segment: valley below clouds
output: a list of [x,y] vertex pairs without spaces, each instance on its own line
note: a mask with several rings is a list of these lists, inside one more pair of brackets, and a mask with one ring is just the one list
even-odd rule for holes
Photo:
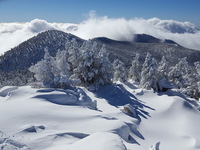
[[187,48],[198,50],[200,50],[200,29],[193,24],[188,22],[180,22],[172,20],[162,20],[158,18],[152,18],[147,20],[140,18],[136,18],[128,20],[123,18],[109,18],[105,16],[103,17],[99,17],[92,13],[89,18],[85,20],[78,24],[66,23],[50,23],[44,20],[36,19],[29,22],[21,23],[16,22],[14,23],[0,23],[0,44],[1,46],[0,51],[0,55],[7,51],[41,32],[48,30],[59,30],[76,35],[77,36],[84,39],[91,39],[97,37],[105,37],[110,38],[115,40],[128,41],[134,41],[134,34],[148,34],[160,39],[168,39],[172,40],[181,45]]

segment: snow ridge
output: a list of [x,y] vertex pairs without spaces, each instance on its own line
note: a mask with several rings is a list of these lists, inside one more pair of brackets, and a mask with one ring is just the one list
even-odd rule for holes
[[[0,136],[0,147],[4,150],[20,150],[33,149],[38,150],[42,149],[49,150],[53,149],[74,150],[78,149],[89,150],[97,149],[98,150],[108,150],[112,149],[123,150],[132,149],[141,150],[145,149],[158,150],[175,150],[179,149],[184,150],[197,150],[200,146],[199,135],[198,130],[200,123],[199,119],[200,113],[198,109],[199,103],[192,99],[187,99],[181,94],[177,95],[175,91],[169,91],[162,94],[157,94],[150,90],[140,89],[130,83],[123,84],[119,83],[114,83],[116,84],[104,86],[95,92],[88,91],[87,89],[81,87],[67,90],[49,88],[35,89],[28,86],[20,87],[5,87],[0,91],[9,91],[6,96],[5,92],[0,97],[0,127],[1,131]],[[97,107],[92,107],[95,101]],[[180,143],[185,143],[184,145]]]

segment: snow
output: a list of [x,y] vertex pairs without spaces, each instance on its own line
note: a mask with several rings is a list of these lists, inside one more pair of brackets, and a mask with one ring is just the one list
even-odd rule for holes
[[[80,150],[81,147],[81,149],[90,150],[122,150],[126,150],[126,148],[121,139],[118,135],[112,133],[104,132],[97,132],[79,141],[74,143],[69,146],[68,146],[67,150]],[[94,142],[94,139],[98,139],[100,140],[95,140]]]
[[17,89],[17,87],[13,86],[7,86],[0,89],[0,95],[1,97],[5,97],[8,96],[10,91]]
[[38,89],[27,86],[17,87],[8,86],[0,89],[0,149],[5,150],[25,150],[29,149],[38,150],[76,150],[80,149],[85,150],[112,150],[110,149],[121,150],[131,149],[138,150],[150,149],[161,150],[196,150],[200,149],[200,113],[198,109],[199,103],[192,99],[188,99],[175,91],[171,90],[164,93],[155,93],[150,90],[138,89],[136,85],[126,84],[119,84],[119,82],[115,84],[104,86],[95,92],[91,92],[81,87],[73,88],[65,90],[61,89],[52,89],[44,88]]
[[198,141],[200,133],[198,127],[200,124],[200,113],[189,103],[182,98],[177,96],[170,96],[164,95],[158,96],[158,95],[148,91],[146,91],[145,96],[141,96],[144,101],[148,103],[146,104],[156,110],[150,112],[151,117],[147,119],[142,120],[140,126],[139,124],[138,129],[142,134],[145,138],[145,141],[135,137],[140,141],[141,145],[147,145],[148,148],[153,143],[160,142],[160,150],[167,149],[174,150],[179,149],[184,150],[195,149],[199,149],[199,141]]

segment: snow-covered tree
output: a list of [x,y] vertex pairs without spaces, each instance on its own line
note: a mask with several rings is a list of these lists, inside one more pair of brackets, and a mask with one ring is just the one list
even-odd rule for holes
[[158,87],[158,78],[157,65],[157,61],[153,58],[152,57],[152,62],[150,66],[149,73],[149,80],[148,84],[149,84],[151,88],[153,88],[154,91],[158,91],[159,90]]
[[168,78],[168,71],[169,65],[164,55],[162,58],[162,59],[158,65],[158,73],[160,77]]
[[79,64],[80,60],[79,60],[81,55],[81,51],[79,50],[81,50],[78,43],[74,37],[69,43],[69,40],[67,44],[66,42],[66,49],[68,49],[69,57],[68,56],[68,61],[70,65],[70,70],[73,71],[75,67],[76,68],[77,68]]
[[129,70],[128,78],[132,80],[132,81],[139,82],[140,82],[140,76],[141,72],[140,67],[141,67],[139,59],[140,57],[139,53],[136,53],[134,60],[133,59],[132,64]]
[[186,87],[181,89],[181,93],[182,92],[188,96],[192,98],[199,99],[200,95],[200,87],[199,89],[200,85],[200,82],[198,82],[198,79],[195,73],[194,72],[188,75],[187,87],[186,85]]
[[44,87],[56,87],[61,88],[59,87],[66,88],[70,86],[69,77],[69,65],[67,59],[68,59],[66,50],[60,51],[60,49],[57,53],[55,58],[51,57],[47,49],[45,49],[45,52],[44,59],[43,59],[34,65],[29,68],[29,71],[33,72],[35,77],[37,81],[38,82],[42,83]]
[[192,81],[192,77],[191,78],[192,82],[193,81],[192,83],[193,84],[190,84],[194,86],[190,88],[193,89],[194,89],[193,92],[193,97],[198,100],[200,99],[200,62],[199,61],[194,63],[195,67],[195,72],[193,74],[193,80]]
[[101,66],[99,70],[100,74],[100,78],[99,83],[102,85],[109,84],[113,81],[111,81],[113,78],[113,68],[111,63],[109,59],[109,54],[106,50],[106,46],[104,45],[103,44],[98,54],[98,58],[100,59]]
[[200,62],[199,61],[194,63],[197,74],[197,75],[200,79]]
[[171,69],[169,73],[169,78],[172,83],[178,88],[181,89],[181,88],[185,88],[187,83],[186,80],[186,78],[185,77],[189,70],[188,69],[188,63],[186,59],[187,58],[183,58],[179,61],[178,65],[177,63],[174,67],[171,67]]
[[187,76],[188,80],[188,84],[184,92],[187,95],[193,98],[198,99],[200,98],[200,62],[196,62],[194,63],[195,67],[193,71],[192,68],[190,72],[189,72]]
[[65,72],[61,71],[60,74],[59,87],[62,88],[66,88],[70,86],[70,83],[69,78],[66,74]]
[[151,54],[147,53],[145,60],[142,66],[141,77],[140,87],[150,90],[152,87],[154,91],[158,91],[159,90],[158,85],[158,78],[157,65],[157,61],[153,58],[152,58]]
[[[150,63],[151,65],[152,57],[150,53],[147,53],[145,60],[142,66],[141,75],[140,87],[145,88],[147,88],[146,82],[147,84],[149,76],[148,74],[149,70]],[[147,89],[152,89],[150,87]]]
[[45,48],[45,52],[44,59],[40,61],[36,64],[30,67],[29,70],[29,71],[33,72],[35,77],[38,82],[42,82],[45,87],[49,87],[52,86],[52,85],[54,81],[54,75],[52,71],[52,64],[54,64],[53,59],[54,61],[53,57],[51,57],[49,53],[47,48]]
[[189,96],[190,97],[197,99],[199,99],[200,95],[200,85],[198,71],[198,65],[200,69],[200,65],[197,61],[195,64],[195,69],[191,66],[188,63],[186,59],[187,58],[183,58],[179,61],[180,62],[173,67],[172,67],[170,72],[169,73],[170,76],[169,76],[174,85],[179,89],[181,90],[179,91]]
[[73,75],[69,78],[76,84],[82,85],[85,86],[91,90],[95,90],[97,89],[99,85],[103,85],[108,84],[111,80],[110,70],[107,70],[109,66],[110,65],[107,57],[105,57],[105,51],[104,53],[102,49],[100,52],[97,49],[97,43],[89,40],[90,41],[86,41],[79,49],[81,49],[79,51],[81,52],[79,56],[79,61],[78,66],[74,68],[73,73]]
[[125,82],[127,78],[127,73],[126,68],[123,62],[118,59],[115,59],[113,63],[113,70],[114,72],[113,81],[116,81]]
[[169,80],[168,78],[169,64],[166,59],[164,55],[162,58],[162,59],[158,65],[158,85],[159,91],[163,91],[163,88],[166,88],[170,86]]
[[[70,73],[70,67],[68,61],[68,54],[66,50],[62,50],[62,51],[59,50],[56,55],[54,62],[53,68],[54,78],[54,82],[55,86],[60,87],[61,85],[64,89],[64,87],[68,87],[70,83],[69,79]],[[63,79],[64,78],[66,79]]]

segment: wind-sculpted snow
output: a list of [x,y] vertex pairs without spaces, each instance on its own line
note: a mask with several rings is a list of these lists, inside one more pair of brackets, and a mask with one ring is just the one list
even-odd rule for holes
[[47,89],[39,90],[37,91],[37,95],[33,98],[39,99],[59,105],[80,105],[85,106],[92,109],[96,109],[96,104],[95,100],[94,103],[91,98],[87,96],[87,94],[81,89],[75,89],[75,88],[71,90],[59,90]]
[[[108,86],[104,86],[94,93],[89,91],[84,88],[75,88],[65,90],[61,89],[47,89],[49,88],[34,89],[28,86],[16,88],[14,87],[4,87],[2,91],[9,91],[0,96],[0,148],[3,150],[25,150],[30,149],[39,150],[43,149],[48,150],[52,149],[67,150],[108,150],[112,149],[119,150],[125,150],[129,149],[140,150],[148,149],[155,150],[196,150],[200,148],[200,136],[199,132],[200,120],[199,102],[192,99],[188,99],[175,91],[170,91],[158,94],[150,90],[138,89],[137,86],[130,83],[122,84],[119,83]],[[96,101],[96,109],[90,108],[94,101]]]
[[0,95],[1,97],[5,97],[9,95],[11,91],[15,90],[19,87],[11,86],[10,87],[8,86],[5,87],[0,89]]
[[1,131],[0,132],[0,149],[3,150],[29,150],[29,147],[26,145],[18,141],[16,141],[12,139],[8,136],[7,135],[7,134]]
[[[81,147],[81,149],[90,150],[127,150],[121,139],[118,135],[112,133],[102,132],[98,132],[100,133],[95,133],[79,141],[72,144],[73,145],[68,146],[67,150],[80,150]],[[93,139],[101,139],[99,140],[93,141],[95,140]]]
[[160,39],[164,40],[165,39],[170,39],[183,46],[188,48],[200,50],[200,40],[199,42],[200,36],[200,29],[193,24],[188,22],[180,22],[172,20],[161,20],[157,18],[152,18],[147,20],[140,18],[136,18],[128,20],[123,18],[109,18],[106,16],[100,17],[95,15],[91,15],[88,19],[84,20],[78,24],[66,23],[50,23],[44,20],[36,19],[29,22],[21,23],[0,23],[0,53],[2,54],[7,51],[23,42],[24,41],[34,36],[43,31],[52,30],[60,30],[66,32],[71,33],[84,39],[90,39],[98,37],[105,37],[110,38],[116,40],[128,41],[132,41],[134,34],[148,34]]

